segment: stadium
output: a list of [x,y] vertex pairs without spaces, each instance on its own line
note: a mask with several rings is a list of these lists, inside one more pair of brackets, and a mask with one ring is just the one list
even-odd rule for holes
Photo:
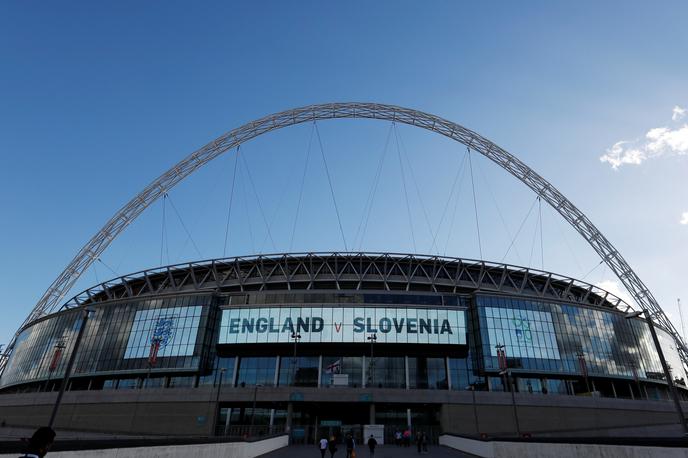
[[[386,442],[400,429],[419,428],[436,437],[441,433],[495,436],[566,435],[603,436],[674,431],[681,399],[687,399],[684,344],[654,299],[616,250],[567,199],[520,161],[483,138],[443,119],[402,108],[369,104],[327,104],[282,112],[246,125],[188,157],[134,198],[87,244],[47,292],[18,331],[5,356],[0,383],[0,421],[8,425],[33,426],[45,424],[55,405],[60,405],[54,424],[65,429],[141,435],[169,434],[195,436],[258,435],[287,431],[294,442],[313,442],[318,436],[353,431],[360,439],[365,425],[383,425]],[[215,259],[158,267],[113,279],[88,289],[65,301],[61,300],[76,278],[126,225],[159,196],[193,170],[232,146],[281,125],[337,117],[392,119],[454,136],[487,155],[507,154],[504,166],[549,202],[582,233],[634,295],[638,307],[589,283],[554,273],[501,263],[430,255],[362,252],[289,253]]]

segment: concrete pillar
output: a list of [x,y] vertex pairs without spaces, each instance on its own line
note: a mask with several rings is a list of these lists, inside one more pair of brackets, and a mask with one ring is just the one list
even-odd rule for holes
[[321,387],[322,371],[323,358],[322,355],[319,355],[318,371],[318,375],[317,386],[319,388]]
[[235,359],[232,376],[232,380],[230,381],[229,386],[233,387],[236,386],[238,373],[239,363],[239,357],[235,355]]
[[375,423],[376,419],[376,413],[375,404],[373,403],[371,403],[369,407],[369,424],[377,424]]
[[614,381],[609,382],[611,383],[613,394],[615,399],[616,398],[618,397],[617,394],[615,386]]
[[293,404],[294,403],[290,402],[287,405],[287,414],[285,431],[286,433],[290,433],[292,428],[293,412]]
[[[273,386],[278,386],[279,382],[279,377],[281,357],[280,356],[276,356],[275,372],[274,377]],[[287,381],[288,386],[291,381]]]
[[452,389],[452,383],[450,365],[449,357],[445,357],[445,367],[447,382],[447,389],[451,391]]
[[[222,435],[227,435],[228,433],[229,428],[230,424],[230,421],[232,410],[233,409],[229,408],[227,410],[224,428],[224,434]],[[218,408],[219,408],[219,406],[215,407]]]
[[411,410],[409,407],[407,410],[407,425],[410,429],[412,425],[411,422]]
[[[406,389],[410,389],[409,367],[409,361],[408,356],[405,356],[405,385]],[[418,370],[418,368],[415,369]]]
[[366,358],[364,354],[362,357],[362,374],[361,387],[367,387],[367,375]]

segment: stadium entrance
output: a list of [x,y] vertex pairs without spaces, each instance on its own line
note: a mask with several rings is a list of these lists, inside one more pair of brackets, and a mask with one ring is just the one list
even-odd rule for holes
[[329,439],[333,437],[341,444],[346,434],[351,433],[358,444],[364,443],[364,425],[375,424],[384,426],[384,443],[394,443],[394,434],[397,430],[402,432],[410,426],[412,431],[424,431],[434,444],[440,431],[439,414],[440,406],[431,404],[410,406],[402,404],[378,404],[362,401],[351,403],[320,403],[294,404],[292,417],[291,438],[293,443],[304,444],[315,444],[320,438],[325,437]]

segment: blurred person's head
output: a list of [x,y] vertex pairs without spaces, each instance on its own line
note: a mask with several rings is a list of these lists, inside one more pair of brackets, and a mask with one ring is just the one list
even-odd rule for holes
[[32,453],[37,455],[40,457],[44,457],[48,452],[54,441],[56,434],[52,428],[48,427],[40,427],[34,432],[33,436],[29,439],[28,448],[28,453]]

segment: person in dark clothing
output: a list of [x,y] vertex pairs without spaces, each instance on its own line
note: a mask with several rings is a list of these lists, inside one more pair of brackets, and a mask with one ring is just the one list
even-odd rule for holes
[[328,448],[330,453],[330,457],[333,458],[335,453],[337,450],[336,444],[337,445],[336,441],[335,436],[331,436],[331,437],[328,444]]
[[415,436],[417,447],[417,452],[420,454],[422,450],[422,433],[419,431],[418,431]]
[[371,458],[374,457],[375,453],[375,449],[378,443],[377,442],[373,435],[371,434],[367,442],[368,448],[369,446],[370,456]]
[[403,442],[405,447],[409,447],[410,446],[411,438],[411,432],[409,428],[407,428],[403,433]]
[[41,458],[46,455],[53,444],[56,434],[52,428],[48,427],[41,427],[35,431],[33,435],[28,442],[27,452],[22,456],[29,458]]
[[428,453],[428,437],[426,433],[422,431],[422,435],[421,440],[423,453]]
[[351,434],[347,434],[346,439],[345,437],[346,453],[346,458],[352,458],[352,454],[354,449],[355,449],[355,443],[354,439]]

